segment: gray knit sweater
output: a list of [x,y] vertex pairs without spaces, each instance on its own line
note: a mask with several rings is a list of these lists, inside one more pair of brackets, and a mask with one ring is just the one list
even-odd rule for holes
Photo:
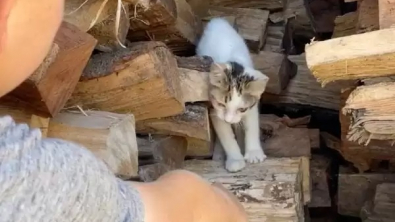
[[65,222],[69,221],[82,222],[143,222],[143,206],[138,192],[112,174],[103,162],[95,157],[90,151],[73,143],[57,139],[42,139],[40,129],[31,129],[25,124],[16,124],[10,116],[0,117],[0,222]]

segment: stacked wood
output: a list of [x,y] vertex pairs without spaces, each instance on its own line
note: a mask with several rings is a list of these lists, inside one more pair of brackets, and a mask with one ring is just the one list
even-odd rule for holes
[[84,109],[96,109],[106,111],[124,113],[133,113],[137,120],[165,117],[175,115],[182,113],[184,109],[184,105],[180,87],[179,76],[176,59],[170,51],[163,43],[155,42],[146,42],[144,43],[136,44],[130,48],[102,54],[93,55],[84,71],[82,79],[78,84],[70,100],[68,101],[67,106],[79,106]]
[[374,197],[372,200],[365,202],[364,206],[361,211],[361,217],[363,221],[395,221],[395,215],[394,211],[395,207],[395,183],[383,183],[378,185],[377,185]]
[[270,23],[268,26],[267,31],[267,35],[263,51],[270,51],[280,53],[289,54],[292,52],[294,48],[293,43],[293,38],[292,33],[291,26],[289,22],[281,22],[277,23]]
[[247,0],[242,1],[238,0],[210,0],[210,5],[215,6],[221,6],[237,8],[246,8],[263,9],[273,11],[277,11],[283,9],[286,2],[285,0],[269,0],[265,1]]
[[[345,168],[341,168],[339,173],[337,198],[338,200],[338,210],[339,214],[344,215],[358,217],[360,216],[361,210],[364,206],[366,201],[369,201],[373,199],[375,194],[376,186],[382,183],[395,183],[395,175],[387,173],[375,173],[355,174],[351,172]],[[393,192],[387,189],[383,192]]]
[[235,20],[234,25],[239,34],[243,37],[251,51],[258,53],[263,46],[266,38],[269,13],[269,11],[256,9],[238,8],[223,7],[217,6],[213,6],[209,8],[208,15],[205,19],[208,20],[215,17],[221,17],[234,16]]
[[331,201],[330,194],[329,190],[328,177],[327,177],[330,164],[330,159],[324,157],[319,155],[312,155],[310,163],[310,172],[312,183],[312,191],[311,195],[312,197],[311,202],[307,205],[312,208],[315,207],[331,207]]
[[184,0],[159,0],[150,4],[149,8],[142,7],[138,3],[134,6],[132,3],[130,11],[131,12],[130,29],[128,37],[129,41],[160,41],[165,42],[174,53],[181,55],[188,54],[192,51],[193,53],[193,47],[202,31],[202,22],[198,19],[190,5]]
[[55,116],[64,106],[66,102],[70,97],[94,48],[96,41],[92,36],[81,31],[76,27],[66,22],[63,22],[55,38],[53,46],[46,58],[36,72],[9,94],[12,96],[28,104],[32,107],[46,116]]
[[352,12],[339,16],[337,16],[334,22],[335,22],[334,30],[332,36],[332,38],[342,37],[350,35],[357,33],[358,13],[356,12]]
[[270,158],[261,163],[248,165],[243,171],[230,174],[224,169],[223,163],[215,161],[206,160],[198,160],[186,161],[184,169],[197,173],[210,182],[217,182],[221,183],[228,189],[234,193],[246,210],[248,215],[248,221],[287,221],[291,222],[304,221],[303,202],[303,177],[302,162],[301,158]]
[[372,31],[380,29],[379,28],[379,20],[378,11],[379,13],[378,6],[378,0],[363,0],[359,2],[358,12],[357,33],[363,33]]
[[379,19],[380,29],[385,29],[394,27],[395,21],[394,15],[395,15],[394,11],[395,7],[395,1],[393,0],[388,0],[386,1],[379,1]]

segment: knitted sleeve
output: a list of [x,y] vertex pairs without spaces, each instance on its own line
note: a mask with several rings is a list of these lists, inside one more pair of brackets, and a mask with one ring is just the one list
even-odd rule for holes
[[144,212],[143,205],[138,192],[112,174],[103,162],[95,157],[89,150],[72,143],[57,139],[41,139],[41,132],[37,129],[31,129],[25,124],[16,124],[10,116],[0,117],[0,222],[20,222],[24,221],[39,222],[62,222],[66,221],[107,222],[143,222]]

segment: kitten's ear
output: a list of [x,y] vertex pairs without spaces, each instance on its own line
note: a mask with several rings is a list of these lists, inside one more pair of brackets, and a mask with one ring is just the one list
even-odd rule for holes
[[257,73],[254,73],[255,79],[254,81],[249,82],[245,88],[245,93],[247,93],[255,97],[259,98],[265,90],[268,82],[269,81],[269,77],[260,72],[256,70]]
[[227,68],[228,68],[227,64],[223,63],[212,63],[210,70],[209,78],[210,82],[211,85],[222,88],[226,86],[227,82],[226,73],[225,73]]

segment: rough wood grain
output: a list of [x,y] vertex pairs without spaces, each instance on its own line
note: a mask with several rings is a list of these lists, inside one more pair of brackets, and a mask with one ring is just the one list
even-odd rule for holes
[[269,77],[269,81],[266,87],[265,92],[275,94],[280,94],[287,86],[291,78],[295,76],[297,71],[297,67],[294,63],[290,62],[284,54],[274,52],[266,51],[262,51],[258,54],[251,54],[252,59],[254,64],[254,68],[260,71]]
[[203,158],[212,157],[214,148],[214,143],[215,135],[213,129],[210,128],[209,135],[210,133],[210,141],[204,140],[205,139],[200,139],[193,137],[187,137],[187,155],[188,157],[192,157],[198,159]]
[[361,0],[359,4],[358,12],[357,33],[363,33],[377,30],[379,29],[378,0]]
[[136,122],[136,128],[138,133],[146,133],[166,135],[175,135],[195,138],[207,141],[210,141],[210,126],[209,121],[208,110],[206,106],[202,105],[186,105],[185,112],[179,115],[164,118],[152,119],[148,119]]
[[137,121],[140,120],[170,116],[179,114],[183,112],[184,106],[179,83],[179,75],[176,60],[170,51],[163,43],[155,42],[139,43],[128,49],[123,49],[116,52],[99,54],[93,56],[84,71],[83,80],[79,82],[71,98],[68,102],[68,107],[78,105],[85,109],[97,109],[107,111],[126,113],[133,113]]
[[118,22],[119,27],[116,31],[117,24],[116,15],[116,8],[113,9],[113,13],[106,19],[92,27],[88,32],[90,34],[98,40],[96,47],[96,49],[105,52],[110,52],[121,48],[126,42],[126,37],[129,30],[130,25],[130,21],[129,6],[124,4],[124,10],[121,11],[120,15],[119,24]]
[[92,151],[94,155],[103,160],[108,166],[113,173],[123,178],[128,178],[137,176],[138,164],[138,150],[137,146],[134,119],[133,115],[120,114],[98,111],[86,111],[85,115],[79,112],[61,112],[56,117],[51,119],[48,128],[47,137],[63,139],[77,143]]
[[[395,66],[393,63],[395,56],[395,40],[393,37],[395,34],[395,29],[383,29],[366,33],[337,38],[319,42],[314,42],[306,46],[306,60],[309,68],[317,79],[324,84],[332,81],[341,80],[359,79],[364,78],[385,76],[389,76],[395,74]],[[366,44],[359,44],[363,42]]]
[[271,23],[268,26],[267,31],[267,35],[264,47],[263,46],[263,51],[268,51],[289,54],[294,51],[293,38],[292,33],[291,26],[289,22],[280,22],[275,24]]
[[320,85],[311,73],[307,66],[304,53],[300,55],[293,55],[288,56],[289,60],[298,65],[298,70],[296,76],[290,80],[287,87],[280,95],[276,95],[267,93],[263,94],[261,102],[264,103],[293,103],[309,105],[325,108],[336,110],[340,110],[340,93],[343,86],[337,83],[329,84],[324,87]]
[[149,165],[146,165],[139,167],[139,175],[142,180],[146,182],[154,181],[155,180],[165,173],[171,170],[178,169],[182,168],[184,164],[184,159],[186,155],[187,148],[187,144],[186,139],[182,137],[172,136],[168,136],[164,137],[154,137],[154,141],[142,141],[142,139],[137,139],[140,150],[140,145],[144,146],[148,145],[152,153],[154,158],[157,163]]
[[338,189],[338,212],[342,215],[352,216],[359,217],[361,209],[366,201],[373,199],[374,193],[377,185],[381,183],[388,182],[395,182],[395,174],[381,174],[377,173],[361,174],[346,173],[342,167],[339,174]]
[[54,116],[62,109],[66,102],[70,97],[94,48],[96,41],[92,36],[81,31],[76,27],[70,24],[63,22],[56,35],[54,42],[60,47],[56,57],[46,70],[45,74],[41,73],[41,77],[36,75],[28,79],[11,92],[11,95],[27,103],[31,104],[31,106],[49,116]]
[[282,9],[284,6],[284,1],[282,0],[267,0],[263,1],[255,0],[246,0],[242,1],[238,0],[210,0],[210,5],[217,6],[222,6],[236,8],[245,8],[264,9],[274,11]]
[[352,35],[357,33],[357,25],[359,12],[350,12],[340,16],[336,16],[334,30],[332,36],[332,38],[336,38],[341,37]]
[[395,185],[394,183],[383,183],[377,185],[375,194],[373,199],[366,201],[361,211],[361,217],[363,221],[386,221],[390,222],[395,220],[395,215],[394,211],[395,205],[395,195],[394,191]]
[[250,221],[254,222],[263,220],[274,221],[303,221],[303,207],[301,189],[302,191],[301,159],[292,158],[279,158],[277,159],[269,158],[262,163],[249,165],[241,172],[229,174],[225,169],[221,162],[213,161],[185,161],[185,169],[197,173],[210,182],[217,182],[222,184],[236,195],[246,210]]
[[197,42],[198,38],[202,31],[202,23],[200,19],[194,14],[193,10],[189,4],[184,0],[166,0],[174,2],[174,12],[175,14],[174,21],[168,24],[163,24],[158,26],[154,25],[150,25],[149,27],[139,29],[135,29],[131,24],[131,31],[128,35],[128,39],[133,42],[140,41],[146,41],[150,40],[159,41],[165,42],[168,47],[177,55],[191,54],[194,50],[194,44]]
[[393,0],[379,0],[379,19],[380,29],[384,29],[391,28],[395,27],[395,1]]
[[258,53],[265,43],[265,39],[267,30],[269,11],[255,9],[241,8],[219,7],[213,6],[209,8],[207,20],[208,19],[215,17],[232,16],[236,16],[235,23],[235,27],[239,34],[243,37],[251,51]]

